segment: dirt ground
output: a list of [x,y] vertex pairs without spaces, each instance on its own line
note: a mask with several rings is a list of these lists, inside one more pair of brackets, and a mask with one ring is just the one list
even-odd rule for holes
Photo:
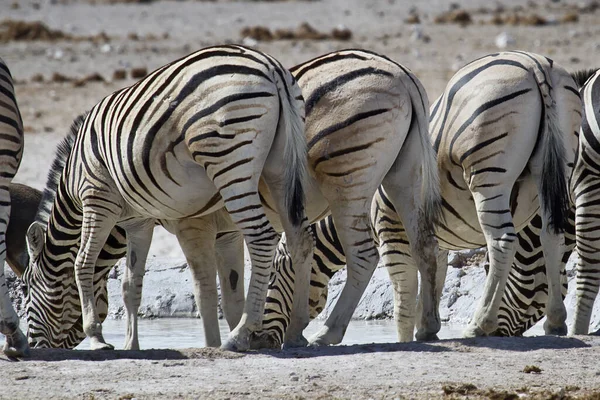
[[[432,101],[437,97],[454,71],[472,59],[502,49],[522,49],[547,55],[571,71],[600,65],[600,9],[595,1],[568,2],[544,0],[490,2],[479,0],[413,2],[405,0],[238,1],[58,0],[0,0],[0,56],[7,62],[15,78],[17,95],[25,125],[27,149],[16,180],[42,189],[56,142],[65,134],[73,118],[116,89],[135,82],[136,77],[199,48],[222,43],[242,43],[266,51],[289,67],[324,53],[345,48],[366,48],[386,55],[412,69],[423,82]],[[366,345],[240,355],[205,349],[144,351],[140,352],[34,351],[29,361],[3,363],[0,398],[239,398],[431,398],[440,397],[539,398],[600,397],[600,367],[597,362],[600,351],[600,338],[528,338],[459,340],[422,344]],[[156,233],[152,252],[165,255],[177,248],[166,234]]]
[[3,362],[0,383],[4,389],[0,397],[14,399],[42,398],[47,399],[165,399],[169,398],[232,399],[242,398],[255,399],[375,399],[426,398],[557,399],[583,398],[596,400],[600,395],[600,337],[538,337],[534,338],[488,338],[453,340],[424,343],[363,345],[240,354],[209,349],[163,350],[94,352],[88,351],[34,350],[30,361],[20,362]]

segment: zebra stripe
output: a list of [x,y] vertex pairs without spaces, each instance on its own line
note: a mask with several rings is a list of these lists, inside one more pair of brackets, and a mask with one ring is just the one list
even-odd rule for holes
[[[0,225],[0,266],[4,265],[7,249],[6,238],[7,228],[11,213],[11,199],[9,188],[12,180],[17,172],[21,161],[23,149],[23,125],[21,115],[17,104],[12,77],[8,67],[4,61],[0,58],[0,166]],[[3,318],[0,322],[0,332],[6,336],[6,342],[3,348],[4,353],[10,356],[20,356],[27,355],[29,351],[26,338],[19,328],[19,319],[11,303],[4,274],[3,266],[0,272],[0,314]]]
[[[76,122],[57,155],[37,224],[33,224],[28,234],[33,263],[26,271],[28,320],[32,346],[70,346],[80,338],[71,328],[78,329],[79,314],[68,303],[81,296],[81,323],[92,349],[111,348],[103,339],[101,325],[105,304],[105,277],[96,274],[122,253],[114,247],[103,260],[102,247],[117,224],[127,233],[127,266],[122,283],[128,318],[126,348],[138,348],[137,319],[145,261],[156,220],[179,221],[209,215],[224,207],[244,236],[252,259],[253,270],[243,318],[224,346],[230,349],[246,350],[251,332],[260,326],[269,271],[278,236],[266,216],[257,192],[261,174],[268,184],[283,227],[293,241],[292,252],[297,270],[302,271],[306,256],[312,257],[312,241],[309,237],[303,207],[306,172],[306,149],[303,137],[303,98],[292,75],[270,56],[239,46],[217,46],[198,51],[156,70],[135,84],[107,96]],[[305,317],[301,311],[297,318],[308,321],[307,305]],[[61,325],[64,320],[73,322],[71,326]],[[74,266],[74,275],[65,273]]]

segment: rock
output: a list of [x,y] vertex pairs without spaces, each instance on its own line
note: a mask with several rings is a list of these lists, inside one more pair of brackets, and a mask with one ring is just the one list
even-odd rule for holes
[[130,72],[130,75],[132,79],[140,79],[146,76],[147,74],[147,68],[143,67],[135,67],[137,68],[132,68]]
[[503,49],[505,49],[510,46],[514,46],[516,44],[516,40],[507,32],[505,31],[501,33],[495,38],[495,44],[498,48]]

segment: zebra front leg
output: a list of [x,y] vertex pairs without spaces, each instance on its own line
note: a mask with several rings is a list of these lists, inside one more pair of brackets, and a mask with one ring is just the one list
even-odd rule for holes
[[221,291],[221,305],[224,316],[231,331],[239,322],[243,313],[245,299],[244,294],[244,244],[243,235],[238,231],[217,234],[215,250],[217,255],[217,268]]
[[497,190],[488,190],[472,191],[480,225],[486,240],[490,265],[486,280],[483,294],[473,319],[464,333],[464,337],[471,337],[487,335],[496,330],[498,325],[498,312],[516,249],[516,235],[509,204],[511,189],[505,188],[493,187]]
[[388,257],[384,254],[388,251],[383,249],[382,258],[387,268],[392,284],[394,300],[394,318],[396,323],[398,340],[400,342],[409,342],[413,340],[415,324],[416,308],[416,302],[418,287],[418,280],[417,269],[414,265],[409,266],[403,263],[388,262]]
[[[598,251],[598,237],[595,233],[600,231],[600,216],[595,210],[599,193],[599,189],[589,190],[596,187],[595,182],[586,182],[581,187],[587,189],[583,194],[576,193],[576,236],[577,250],[579,257],[577,267],[576,302],[574,318],[571,334],[588,334],[594,303],[599,290],[600,280],[600,258]],[[589,173],[587,180],[597,179],[595,174]]]
[[379,255],[371,234],[371,225],[367,207],[362,207],[363,212],[359,212],[360,207],[341,207],[337,204],[332,204],[332,214],[340,240],[346,256],[347,266],[347,280],[333,310],[322,329],[308,340],[312,346],[320,346],[336,344],[341,342],[355,309],[359,302],[377,265]]
[[[284,347],[305,347],[309,342],[303,337],[303,331],[310,321],[309,299],[310,289],[311,266],[313,261],[314,239],[308,222],[302,209],[302,219],[296,224],[292,222],[290,214],[286,208],[286,191],[283,179],[279,174],[265,171],[264,177],[275,202],[275,207],[280,217],[281,223],[285,233],[284,257],[291,257],[291,271],[293,275],[293,283],[292,306],[290,314],[290,321],[284,336]],[[272,262],[276,262],[275,257]]]
[[[120,211],[109,212],[109,206],[102,208],[102,212],[97,212],[92,205],[84,205],[81,232],[81,242],[74,265],[75,277],[81,302],[82,312],[83,329],[86,335],[90,340],[90,350],[112,349],[115,347],[105,341],[102,334],[102,325],[96,305],[93,287],[93,278],[96,262],[101,250],[117,220]],[[115,205],[107,201],[102,204]],[[92,198],[97,196],[88,196]]]
[[154,220],[137,224],[133,227],[129,225],[126,229],[127,247],[126,266],[122,280],[122,294],[126,310],[127,322],[127,327],[124,345],[124,350],[139,350],[138,327],[138,312],[141,302],[142,295],[143,279],[145,272],[145,267],[147,256],[152,239],[154,226]]
[[195,300],[202,319],[205,336],[206,347],[220,347],[221,341],[218,319],[218,295],[216,283],[217,262],[215,251],[215,245],[217,230],[212,214],[205,217],[177,221],[176,235],[192,273],[194,289]]
[[2,186],[0,193],[0,332],[5,335],[6,341],[3,348],[3,352],[10,357],[16,357],[29,356],[29,347],[26,336],[22,332],[19,327],[20,320],[12,305],[4,273],[4,262],[6,258],[6,235],[7,225],[10,217],[11,209],[10,195],[8,190],[8,186]]

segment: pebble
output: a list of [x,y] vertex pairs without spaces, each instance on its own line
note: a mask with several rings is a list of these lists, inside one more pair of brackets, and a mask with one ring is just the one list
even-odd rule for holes
[[495,44],[498,48],[503,49],[504,49],[510,46],[514,46],[516,43],[516,41],[513,36],[509,33],[505,31],[505,32],[500,33],[495,39]]

